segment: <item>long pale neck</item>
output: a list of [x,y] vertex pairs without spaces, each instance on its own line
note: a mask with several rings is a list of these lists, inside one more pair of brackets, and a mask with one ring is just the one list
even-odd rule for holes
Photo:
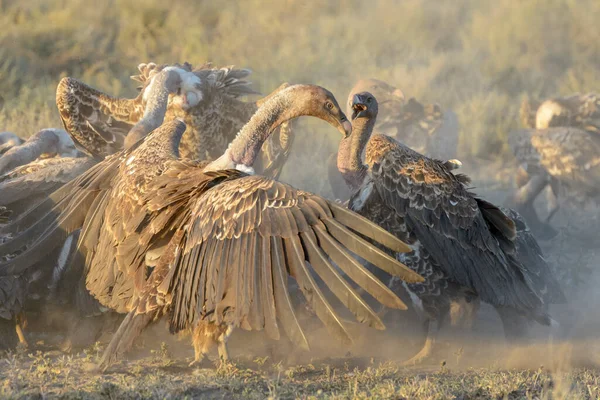
[[357,189],[361,186],[367,171],[367,167],[363,161],[363,157],[365,149],[373,129],[375,123],[375,119],[360,118],[353,121],[352,134],[348,137],[341,140],[338,151],[337,166],[339,171],[349,187],[353,190]]
[[253,165],[261,149],[263,144],[277,127],[283,122],[301,115],[300,111],[293,107],[291,96],[276,96],[268,100],[262,107],[261,106],[246,125],[241,130],[231,144],[228,150],[231,160],[236,164],[242,164],[248,167]]

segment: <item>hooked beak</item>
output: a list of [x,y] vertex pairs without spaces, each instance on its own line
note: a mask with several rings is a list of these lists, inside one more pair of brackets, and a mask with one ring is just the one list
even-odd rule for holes
[[355,120],[357,118],[366,117],[368,108],[364,101],[360,95],[357,94],[353,96],[352,105],[352,120]]
[[339,130],[344,136],[346,138],[350,136],[352,132],[352,125],[345,116],[346,115],[343,115],[343,119],[341,122]]

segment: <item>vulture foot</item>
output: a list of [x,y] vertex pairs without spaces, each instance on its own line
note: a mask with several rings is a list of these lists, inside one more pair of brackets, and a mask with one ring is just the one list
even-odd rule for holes
[[423,363],[429,359],[433,353],[435,345],[437,340],[437,336],[439,331],[439,322],[435,320],[426,320],[427,333],[427,337],[424,345],[422,349],[414,356],[400,365],[405,366],[412,366]]

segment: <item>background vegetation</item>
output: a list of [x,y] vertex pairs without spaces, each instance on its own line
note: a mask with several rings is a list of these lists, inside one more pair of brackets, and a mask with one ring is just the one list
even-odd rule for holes
[[[509,130],[518,126],[518,109],[523,96],[540,97],[594,91],[600,87],[599,0],[368,0],[242,0],[99,0],[0,0],[0,95],[5,101],[0,113],[0,131],[9,130],[25,137],[44,127],[61,125],[53,98],[60,77],[73,76],[113,95],[135,96],[135,83],[129,79],[140,62],[170,63],[188,61],[194,64],[206,62],[252,68],[254,85],[265,94],[283,82],[320,84],[332,90],[342,103],[355,80],[363,76],[383,79],[422,101],[438,103],[458,114],[461,126],[459,156],[467,165],[509,165],[512,161],[505,139]],[[188,373],[183,361],[172,369],[151,368],[155,361],[109,376],[91,376],[79,365],[88,359],[83,355],[58,359],[39,355],[15,354],[0,359],[1,397],[63,396],[68,398],[209,397],[273,397],[364,398],[372,396],[384,398],[598,398],[600,377],[592,370],[553,375],[541,370],[518,371],[490,370],[415,372],[386,367],[370,368],[363,372],[338,368],[337,375],[328,367],[299,367],[307,370],[258,369]],[[323,163],[314,163],[315,158],[324,158],[336,147],[337,134],[321,122],[301,121],[306,131],[285,177],[302,188],[321,190],[327,187]],[[597,264],[595,253],[579,252],[581,242],[569,232],[575,244],[561,245],[574,251],[552,263],[565,271]],[[580,260],[591,253],[592,261]]]
[[[139,62],[212,61],[217,64],[233,64],[253,69],[255,85],[265,93],[283,81],[316,83],[328,87],[343,101],[356,78],[370,76],[386,80],[399,87],[409,96],[440,104],[458,113],[461,125],[460,157],[490,159],[506,156],[505,134],[516,125],[520,99],[526,95],[534,97],[593,90],[598,86],[600,54],[599,2],[594,0],[502,0],[492,1],[470,0],[435,1],[419,0],[377,0],[277,1],[141,0],[107,0],[91,3],[87,0],[0,0],[0,94],[5,100],[5,107],[0,113],[0,130],[11,130],[26,137],[39,128],[60,125],[54,103],[54,89],[60,77],[70,74],[114,95],[135,95],[135,84],[129,80]],[[335,135],[319,135],[305,140],[330,150],[335,144]]]

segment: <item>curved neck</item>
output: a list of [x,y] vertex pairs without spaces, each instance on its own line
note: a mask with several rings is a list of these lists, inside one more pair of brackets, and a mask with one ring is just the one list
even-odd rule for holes
[[264,143],[276,128],[281,124],[286,121],[303,115],[302,110],[294,105],[293,94],[287,91],[271,98],[260,107],[250,120],[240,131],[227,150],[232,161],[237,165],[243,165],[250,168],[254,163]]
[[366,175],[368,167],[363,163],[364,153],[375,123],[375,118],[358,118],[353,121],[352,126],[352,134],[348,137],[341,140],[338,151],[337,166],[339,171],[346,182],[350,189],[355,190],[361,186]]

